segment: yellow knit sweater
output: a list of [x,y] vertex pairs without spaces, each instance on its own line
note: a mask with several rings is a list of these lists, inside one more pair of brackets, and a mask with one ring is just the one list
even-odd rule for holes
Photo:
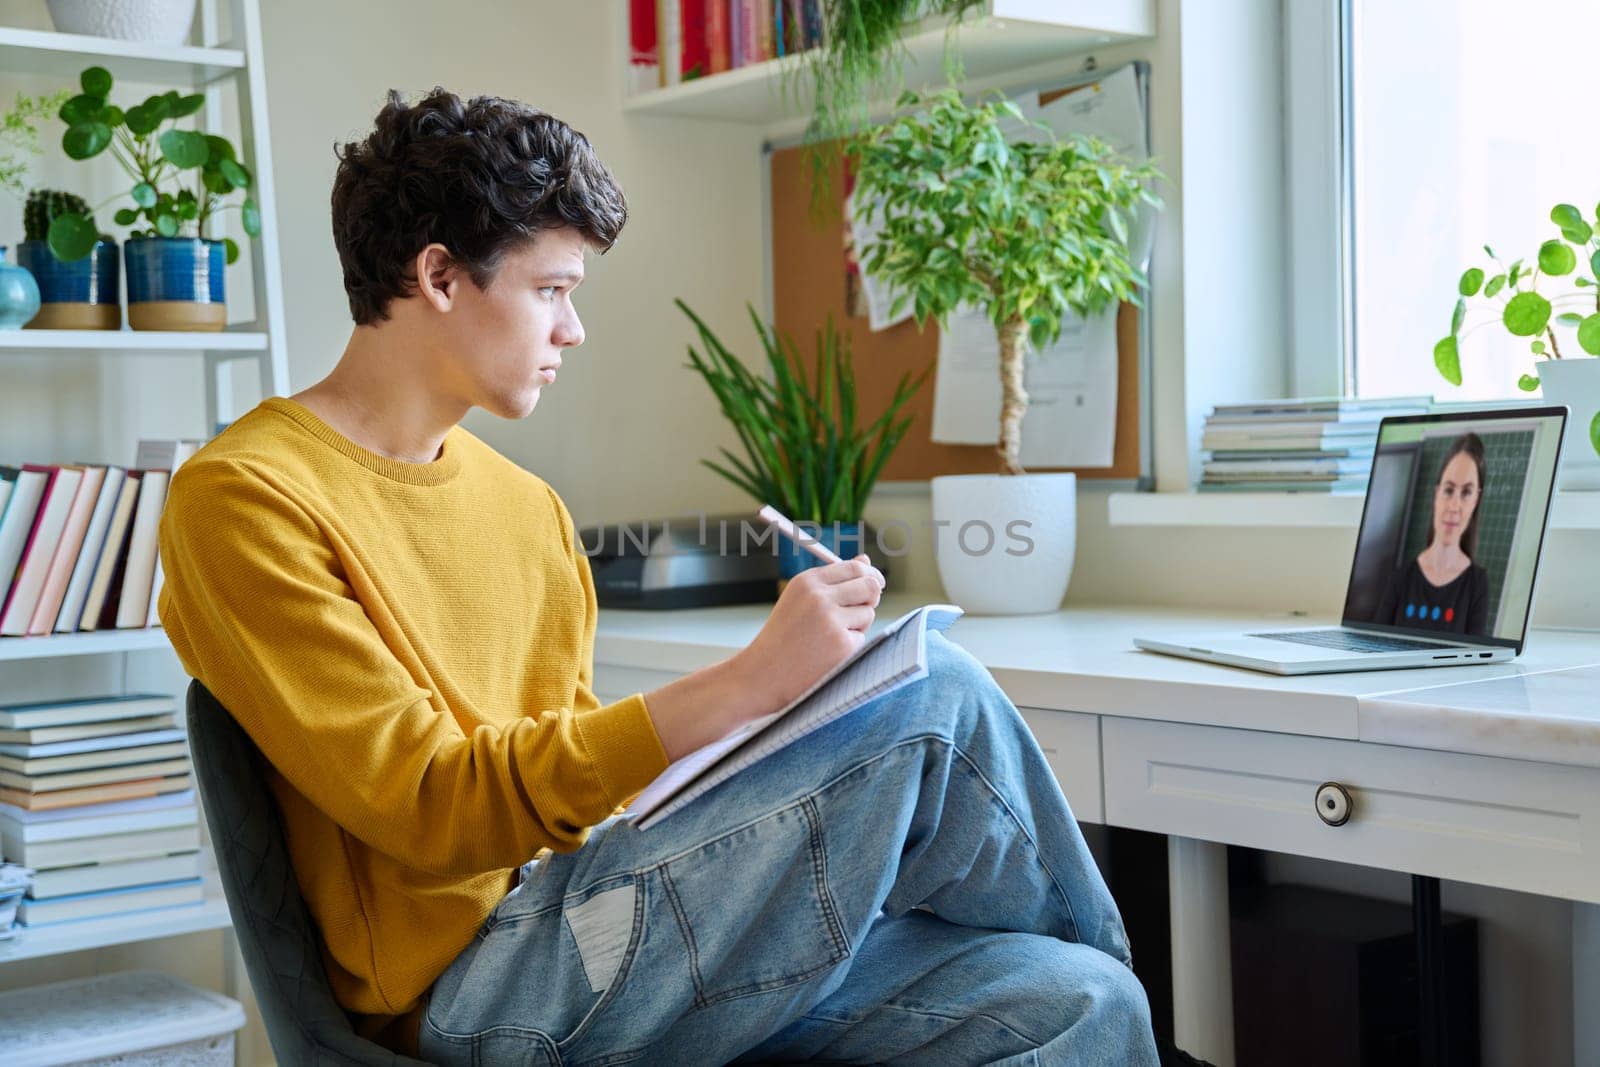
[[271,397],[186,461],[172,480],[159,533],[164,574],[159,614],[184,667],[226,706],[266,756],[298,883],[326,946],[324,961],[334,993],[365,1035],[412,1052],[423,996],[511,886],[514,870],[545,846],[565,852],[664,769],[667,760],[641,695],[602,707],[591,688],[596,603],[590,571],[565,507],[550,487],[458,426],[449,431],[438,459],[425,465],[394,460],[363,449],[292,400]]

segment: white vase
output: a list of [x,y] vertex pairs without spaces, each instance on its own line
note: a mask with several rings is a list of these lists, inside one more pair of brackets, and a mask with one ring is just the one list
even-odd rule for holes
[[974,614],[993,615],[1031,614],[1058,611],[1066,591],[1074,562],[1076,535],[1076,476],[1070,472],[1016,475],[956,475],[931,478],[932,511],[935,524],[935,552],[939,573],[949,601]]
[[62,32],[169,45],[178,45],[187,43],[198,0],[48,0],[48,6],[55,29]]
[[1550,403],[1566,405],[1570,412],[1565,432],[1557,487],[1566,490],[1600,490],[1600,454],[1596,451],[1592,436],[1596,419],[1600,417],[1600,358],[1576,357],[1540,362],[1539,373],[1543,395]]

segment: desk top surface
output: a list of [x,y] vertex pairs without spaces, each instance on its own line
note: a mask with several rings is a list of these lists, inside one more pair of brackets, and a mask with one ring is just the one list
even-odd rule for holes
[[[1014,702],[1022,706],[1263,730],[1600,766],[1600,633],[1534,629],[1519,659],[1493,664],[1284,677],[1140,651],[1131,646],[1134,636],[1233,634],[1258,627],[1315,626],[1330,620],[1173,608],[1077,607],[1053,614],[1009,617],[964,616],[947,635],[986,665]],[[684,673],[708,665],[750,642],[771,609],[764,605],[662,612],[602,610],[594,649],[596,663]],[[888,621],[924,603],[918,598],[892,594],[879,607],[878,620]]]

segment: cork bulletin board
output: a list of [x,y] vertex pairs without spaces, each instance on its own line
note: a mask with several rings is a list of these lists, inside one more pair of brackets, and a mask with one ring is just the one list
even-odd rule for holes
[[[938,330],[931,320],[923,331],[909,320],[879,332],[870,331],[866,318],[849,314],[847,269],[843,243],[845,181],[840,161],[834,160],[830,186],[832,200],[823,211],[813,211],[805,148],[795,145],[770,151],[771,246],[774,319],[778,329],[790,335],[808,366],[815,349],[815,337],[829,317],[849,336],[861,412],[882,412],[901,377],[908,371],[914,376],[934,363],[938,346]],[[881,478],[893,481],[918,481],[942,474],[996,473],[1000,466],[994,445],[942,444],[931,439],[935,379],[932,375],[902,411],[915,417],[910,429],[886,464]],[[1124,303],[1117,316],[1118,368],[1115,439],[1112,466],[1093,468],[1028,468],[1039,471],[1072,469],[1083,478],[1135,480],[1143,474],[1141,369],[1140,314],[1137,307]],[[1079,87],[1072,87],[1041,94],[1041,103],[1048,103]]]

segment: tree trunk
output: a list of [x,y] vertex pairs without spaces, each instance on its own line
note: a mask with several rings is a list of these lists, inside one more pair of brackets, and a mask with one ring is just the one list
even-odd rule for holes
[[999,330],[999,354],[1002,389],[1002,403],[998,451],[1003,473],[1010,475],[1025,473],[1020,458],[1022,426],[1029,399],[1024,386],[1024,336],[1025,324],[1020,317],[1005,323]]

